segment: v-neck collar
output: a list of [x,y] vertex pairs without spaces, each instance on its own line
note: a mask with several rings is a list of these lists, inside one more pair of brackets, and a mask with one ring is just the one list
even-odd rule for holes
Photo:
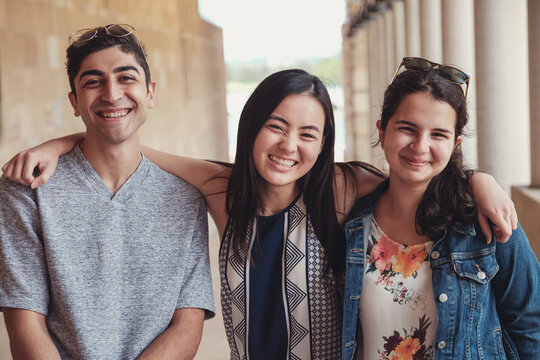
[[72,150],[72,160],[81,166],[77,167],[83,180],[87,185],[95,190],[100,196],[117,203],[125,203],[139,187],[146,177],[150,167],[150,162],[141,152],[142,159],[139,165],[127,180],[118,190],[115,194],[109,189],[101,178],[87,160],[78,145]]

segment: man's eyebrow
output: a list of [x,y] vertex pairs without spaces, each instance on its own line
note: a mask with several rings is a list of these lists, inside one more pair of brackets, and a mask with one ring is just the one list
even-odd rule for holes
[[120,66],[114,69],[113,72],[114,73],[118,73],[132,70],[139,74],[139,70],[134,66],[130,65],[125,65],[127,66]]
[[[399,120],[395,122],[398,124],[402,124],[416,128],[418,128],[419,127],[415,124],[411,122],[404,120]],[[436,128],[432,130],[434,130],[440,132],[448,133],[452,134],[454,132],[452,131],[447,129],[441,128]]]
[[[282,122],[288,126],[289,126],[289,123],[283,118],[277,115],[273,114],[271,114],[269,118],[272,119]],[[316,131],[320,133],[322,131],[315,125],[305,125],[307,126],[303,126],[299,129],[308,130],[312,130]]]
[[102,71],[93,69],[94,70],[89,70],[85,71],[80,75],[79,79],[81,79],[85,76],[89,76],[94,75],[98,76],[102,76],[105,74]]
[[[138,74],[139,74],[139,70],[134,66],[130,65],[126,65],[124,66],[120,66],[114,69],[112,73],[119,73],[127,71],[134,71]],[[79,79],[81,79],[85,76],[89,76],[93,75],[98,76],[103,76],[104,72],[101,71],[96,69],[92,69],[90,70],[85,71],[80,75]]]

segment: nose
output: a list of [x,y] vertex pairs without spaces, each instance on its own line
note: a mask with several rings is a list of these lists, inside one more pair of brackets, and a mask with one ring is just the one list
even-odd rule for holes
[[107,102],[111,104],[115,104],[122,97],[122,93],[121,86],[114,81],[108,81],[104,87],[103,88],[102,97],[101,95],[102,100]]
[[425,153],[429,151],[430,144],[429,143],[429,137],[425,135],[421,134],[414,139],[415,140],[411,143],[411,147],[415,152],[420,153]]
[[292,136],[284,136],[281,141],[279,145],[280,150],[284,151],[286,153],[292,153],[296,151],[297,145],[296,139]]

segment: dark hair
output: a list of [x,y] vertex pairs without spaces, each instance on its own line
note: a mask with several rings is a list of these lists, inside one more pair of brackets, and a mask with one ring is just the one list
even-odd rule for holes
[[105,26],[97,27],[89,30],[80,36],[82,38],[90,38],[89,34],[96,33],[90,40],[84,41],[75,41],[67,48],[66,65],[71,90],[76,97],[76,91],[74,83],[74,79],[80,69],[82,63],[86,57],[95,52],[114,46],[119,46],[124,53],[133,54],[138,63],[144,70],[147,88],[151,81],[150,72],[146,57],[146,52],[143,45],[133,33],[125,36],[117,36],[111,35],[111,31],[116,28],[111,28],[112,24]]
[[288,96],[294,94],[306,94],[319,102],[324,110],[325,118],[323,148],[316,162],[309,172],[297,181],[316,234],[327,252],[329,259],[335,259],[334,240],[339,229],[335,208],[334,186],[334,148],[335,128],[332,104],[327,89],[320,79],[302,70],[292,69],[274,73],[263,80],[252,93],[242,111],[238,128],[236,156],[228,184],[226,199],[226,207],[229,220],[229,230],[233,249],[246,251],[248,246],[247,233],[261,204],[258,176],[253,159],[253,146],[257,135],[276,107]]
[[[469,172],[464,170],[461,146],[457,145],[454,150],[447,165],[442,172],[431,180],[417,210],[416,217],[417,228],[421,234],[426,235],[435,240],[441,238],[447,232],[456,233],[462,227],[475,221],[476,211],[468,178]],[[440,76],[437,70],[422,71],[408,70],[397,76],[395,80],[390,84],[385,92],[381,116],[381,126],[383,130],[387,127],[389,120],[406,96],[414,93],[427,92],[436,100],[443,101],[450,105],[456,112],[455,140],[464,133],[464,128],[468,121],[468,116],[466,102],[462,87]]]

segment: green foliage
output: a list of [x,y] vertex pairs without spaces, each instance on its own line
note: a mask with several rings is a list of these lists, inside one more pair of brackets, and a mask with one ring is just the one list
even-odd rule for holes
[[320,58],[298,59],[287,61],[287,64],[282,64],[270,66],[265,59],[258,59],[242,62],[237,61],[226,64],[227,78],[227,83],[259,83],[267,76],[277,71],[286,69],[297,68],[305,70],[317,76],[328,85],[342,85],[342,64],[341,55],[337,54],[336,56],[328,58]]

